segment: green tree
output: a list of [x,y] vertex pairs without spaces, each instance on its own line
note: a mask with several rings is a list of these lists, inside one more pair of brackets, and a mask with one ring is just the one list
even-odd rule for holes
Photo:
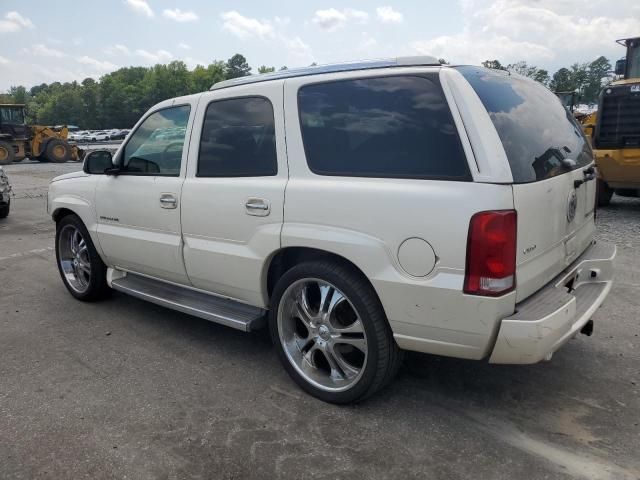
[[549,87],[552,91],[557,92],[563,92],[574,91],[576,88],[572,74],[572,72],[568,69],[563,67],[554,73],[550,82]]
[[499,70],[505,70],[505,67],[496,59],[494,60],[486,60],[482,62],[482,66],[486,68],[494,69]]
[[589,64],[586,82],[583,93],[583,100],[587,102],[595,102],[597,99],[602,86],[610,82],[609,75],[613,66],[605,56],[600,56]]
[[260,74],[271,73],[275,71],[275,67],[268,67],[263,65],[258,68],[258,73]]
[[533,79],[545,85],[549,83],[550,78],[547,70],[541,69],[535,66],[531,66],[526,63],[527,62],[523,60],[512,64],[507,65],[506,69],[511,72],[514,72],[519,74]]
[[231,79],[249,75],[251,70],[251,68],[248,64],[245,57],[240,54],[235,54],[228,60],[225,66],[225,75],[227,79]]

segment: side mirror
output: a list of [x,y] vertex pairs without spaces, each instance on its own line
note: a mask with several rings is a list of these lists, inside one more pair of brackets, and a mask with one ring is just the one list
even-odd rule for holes
[[615,74],[618,75],[623,75],[625,74],[626,66],[626,61],[625,59],[621,59],[616,61],[615,68]]
[[105,174],[107,169],[111,169],[114,167],[113,162],[113,156],[111,152],[106,150],[97,150],[89,153],[85,156],[83,167],[83,172],[90,174]]

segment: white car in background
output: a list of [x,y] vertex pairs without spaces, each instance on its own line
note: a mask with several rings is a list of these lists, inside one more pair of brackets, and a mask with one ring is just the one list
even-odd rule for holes
[[283,367],[304,390],[327,402],[346,403],[364,399],[392,381],[405,350],[506,364],[528,364],[547,359],[577,333],[592,334],[592,316],[611,290],[616,246],[594,240],[596,187],[593,152],[580,127],[554,94],[537,82],[518,75],[469,66],[447,66],[428,56],[391,60],[316,67],[234,79],[215,84],[209,92],[164,101],[147,111],[115,155],[105,149],[87,154],[83,170],[55,178],[49,186],[48,209],[56,224],[56,255],[61,278],[69,292],[79,300],[98,300],[112,289],[244,331],[260,328],[266,320]]

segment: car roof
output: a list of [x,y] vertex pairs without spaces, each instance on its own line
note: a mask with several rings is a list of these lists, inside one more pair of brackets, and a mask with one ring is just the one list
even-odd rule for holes
[[282,70],[275,72],[263,74],[246,76],[222,81],[214,84],[209,90],[216,90],[236,86],[304,76],[361,70],[376,69],[409,66],[440,66],[441,64],[437,58],[430,56],[409,56],[389,59],[365,60],[355,62],[339,63],[313,66],[301,68]]

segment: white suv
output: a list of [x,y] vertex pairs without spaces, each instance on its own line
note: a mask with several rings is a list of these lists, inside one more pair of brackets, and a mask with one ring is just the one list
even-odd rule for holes
[[591,334],[591,317],[611,289],[615,246],[593,241],[596,186],[592,151],[579,126],[550,91],[527,78],[481,68],[441,66],[434,58],[414,57],[394,60],[316,67],[241,78],[215,84],[209,92],[164,101],[147,112],[115,154],[100,150],[86,157],[83,171],[54,178],[48,193],[48,209],[57,224],[56,251],[61,277],[74,298],[94,301],[112,289],[248,332],[267,322],[276,348],[287,371],[302,388],[323,400],[339,403],[361,400],[389,382],[398,368],[402,349],[498,363],[531,363],[550,358],[553,352],[579,331]]

